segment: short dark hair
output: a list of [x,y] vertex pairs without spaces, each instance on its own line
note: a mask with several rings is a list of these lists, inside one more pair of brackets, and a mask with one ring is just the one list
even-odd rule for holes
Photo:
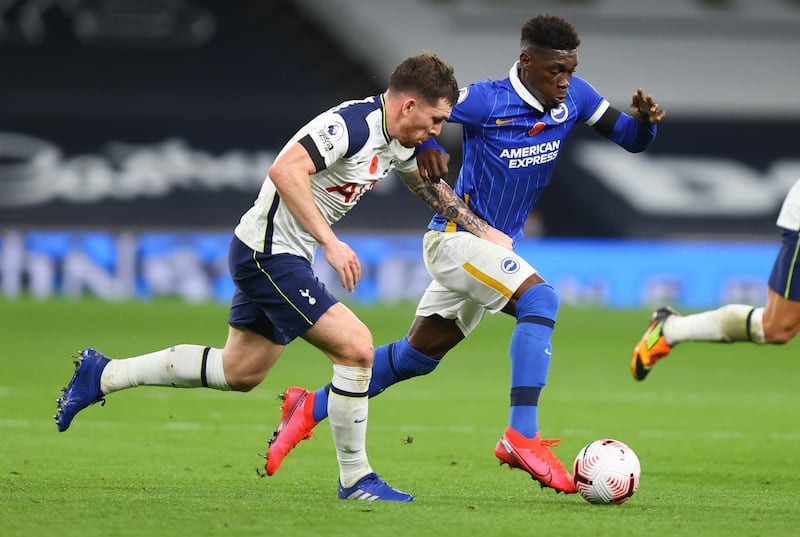
[[416,93],[430,104],[436,104],[440,98],[445,98],[452,107],[457,101],[459,88],[454,73],[454,68],[442,60],[434,53],[428,51],[405,59],[394,69],[389,78],[389,91]]
[[569,22],[561,17],[548,15],[539,15],[526,22],[521,29],[521,47],[523,51],[530,47],[561,50],[576,50],[580,44],[580,40],[574,26]]

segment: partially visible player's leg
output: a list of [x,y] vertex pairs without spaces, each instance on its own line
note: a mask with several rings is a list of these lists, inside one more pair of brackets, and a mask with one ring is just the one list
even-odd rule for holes
[[[767,302],[763,317],[764,331],[766,342],[780,344],[788,342],[800,331],[800,233],[795,230],[781,228],[782,240],[781,248],[772,269],[768,283],[768,293]],[[789,196],[785,202],[782,211],[782,216],[791,212],[795,214],[800,210],[793,203],[800,202],[797,198],[800,187],[800,181],[792,190],[796,197]]]
[[[60,432],[67,429],[77,412],[101,400],[107,394],[141,385],[181,387],[206,387],[221,390],[248,391],[261,382],[292,338],[285,338],[283,333],[264,313],[263,302],[271,306],[277,301],[284,306],[285,300],[264,275],[261,265],[253,260],[253,252],[237,239],[231,242],[230,269],[237,283],[230,310],[228,338],[224,349],[188,344],[183,344],[143,355],[122,359],[110,359],[91,348],[80,353],[75,374],[59,399],[55,419]],[[303,259],[293,262],[310,272],[310,264]],[[300,273],[290,259],[287,274]],[[295,315],[296,309],[286,306],[286,310]],[[308,322],[301,329],[308,329]]]
[[673,347],[679,343],[690,341],[729,342],[750,341],[757,344],[780,344],[788,342],[800,331],[800,236],[797,231],[781,228],[782,242],[768,281],[766,307],[735,304],[726,305],[716,309],[690,315],[682,316],[670,308],[660,308],[654,314],[650,325],[633,350],[632,371],[636,380],[643,380],[657,361],[667,356]]
[[667,344],[671,347],[686,341],[699,341],[722,342],[751,341],[757,343],[764,343],[764,334],[762,324],[763,308],[740,304],[729,304],[713,310],[685,316],[675,315],[665,320],[662,329],[662,333]]
[[[435,315],[430,317],[416,316],[407,336],[375,349],[371,380],[368,392],[369,397],[374,397],[396,383],[430,373],[439,365],[442,356],[465,337],[453,320],[447,319]],[[330,385],[317,389],[314,393],[312,414],[314,421],[319,422],[327,417],[327,399]]]
[[[438,365],[442,356],[465,337],[455,319],[446,319],[437,314],[430,313],[436,308],[428,309],[426,305],[437,302],[432,295],[453,294],[433,282],[423,296],[415,318],[406,337],[375,349],[371,380],[367,396],[372,397],[381,393],[387,388],[401,381],[432,372]],[[301,441],[310,438],[314,427],[328,416],[328,402],[331,384],[312,391],[297,387],[291,387],[282,394],[281,419],[278,427],[269,443],[266,471],[268,475],[273,475],[279,468],[286,456]],[[459,306],[454,306],[454,317]],[[477,324],[481,314],[472,323]],[[459,297],[458,302],[464,303]]]
[[766,342],[772,344],[783,344],[788,342],[796,336],[800,331],[800,300],[791,300],[777,294],[772,289],[768,289],[768,297],[766,306],[763,315],[763,329]]
[[510,342],[511,372],[510,413],[509,426],[527,438],[532,438],[538,431],[538,402],[540,394],[547,381],[552,353],[551,340],[559,303],[559,299],[553,288],[542,280],[539,275],[533,274],[525,291],[515,293],[520,294],[510,312],[517,320]]
[[[143,355],[122,359],[110,359],[92,348],[82,351],[76,363],[76,372],[64,391],[64,395],[57,400],[58,408],[54,417],[59,431],[65,431],[79,411],[103,399],[106,394],[141,385],[181,387],[207,387],[222,390],[248,391],[262,380],[284,349],[283,340],[267,337],[275,334],[274,328],[257,303],[249,299],[238,286],[232,301],[229,322],[230,327],[251,327],[254,331],[242,328],[229,328],[228,339],[224,350],[206,346],[183,344]],[[231,273],[237,275],[237,285],[245,285],[258,297],[266,297],[269,291],[263,283],[264,275],[252,258],[252,250],[247,249],[239,240],[231,242]]]
[[509,425],[495,448],[495,454],[501,462],[513,468],[521,468],[527,472],[544,487],[550,487],[559,492],[572,493],[576,492],[572,476],[549,448],[557,446],[560,440],[542,440],[538,425],[538,410],[540,394],[547,382],[552,351],[551,340],[559,303],[559,299],[553,288],[534,273],[514,295],[513,312],[517,320],[510,344],[511,366],[511,383]]
[[104,369],[101,380],[101,388],[104,393],[108,394],[125,389],[142,385],[153,386],[166,386],[186,388],[207,387],[223,390],[230,390],[223,371],[223,350],[199,345],[181,344],[169,348],[138,356],[121,359],[112,359]]
[[373,353],[372,336],[368,328],[344,304],[336,303],[325,312],[302,337],[324,352],[333,362],[333,373],[328,400],[328,414],[339,465],[339,497],[343,499],[410,501],[412,496],[392,488],[375,475],[368,461],[366,450],[366,433],[368,417],[368,392],[372,371]]
[[284,346],[275,344],[256,333],[243,329],[229,327],[229,334],[225,349],[189,344],[182,344],[143,355],[120,359],[112,359],[93,349],[82,350],[76,362],[76,371],[57,402],[58,407],[55,419],[59,431],[66,431],[77,413],[114,392],[142,385],[188,388],[204,387],[226,391],[233,389],[247,391],[261,382],[282,351]]
[[80,352],[76,362],[76,371],[64,391],[64,395],[57,400],[58,408],[54,417],[59,431],[66,431],[77,413],[90,405],[100,401],[108,394],[140,385],[151,385],[181,387],[213,387],[217,389],[229,390],[222,371],[222,350],[196,345],[178,345],[173,347],[140,356],[122,359],[111,359],[95,349],[86,349]]
[[667,357],[674,346],[682,342],[693,341],[725,342],[750,341],[757,343],[764,343],[764,331],[762,323],[764,308],[758,308],[750,305],[730,304],[713,310],[682,316],[673,309],[668,307],[659,308],[652,315],[650,324],[634,348],[631,365],[632,374],[636,380],[644,380],[657,361]]
[[[274,475],[287,455],[298,443],[311,437],[314,427],[328,417],[328,403],[331,387],[331,383],[312,391],[297,387],[290,387],[282,394],[281,419],[278,427],[269,443],[266,469],[267,475]],[[372,397],[381,393],[388,387],[401,381],[432,372],[440,361],[414,348],[408,338],[404,338],[375,349],[372,376],[368,390],[368,396]],[[417,339],[431,332],[424,327],[432,324],[436,328],[434,339],[442,337],[443,331],[441,323],[432,322],[427,318],[417,318],[411,328]],[[458,340],[463,339],[463,334],[453,325],[458,332]]]
[[556,445],[558,441],[542,440],[538,428],[539,396],[547,381],[551,354],[550,340],[558,307],[558,298],[552,287],[546,284],[527,261],[506,249],[465,233],[454,234],[430,232],[424,236],[426,266],[436,282],[460,299],[456,319],[463,333],[468,336],[487,312],[495,313],[503,311],[517,317],[517,322],[510,341],[511,379],[509,423],[494,452],[501,462],[525,471],[544,486],[563,492],[574,493],[575,489],[571,475],[549,448]]

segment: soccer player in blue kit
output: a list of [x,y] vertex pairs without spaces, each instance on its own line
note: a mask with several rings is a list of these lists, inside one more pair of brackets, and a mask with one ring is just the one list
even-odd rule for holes
[[[542,15],[531,19],[522,27],[520,59],[511,66],[508,78],[478,82],[460,90],[459,98],[448,121],[463,125],[463,163],[454,190],[476,214],[517,241],[521,240],[526,219],[550,181],[561,147],[573,126],[581,121],[632,153],[646,150],[656,136],[656,125],[666,114],[641,88],[633,94],[629,114],[617,110],[587,82],[575,75],[580,40],[572,24],[559,17]],[[424,260],[433,280],[418,303],[415,319],[405,337],[376,349],[369,394],[376,395],[397,382],[432,372],[446,353],[469,335],[487,313],[505,312],[518,320],[510,339],[511,381],[509,423],[494,451],[500,462],[526,471],[543,486],[567,493],[576,492],[572,476],[549,448],[560,441],[541,438],[538,423],[539,396],[547,380],[552,351],[550,342],[559,303],[558,295],[527,261],[510,250],[475,237],[445,215],[437,214],[431,221],[423,240]],[[273,474],[296,443],[309,437],[314,426],[325,417],[328,386],[313,392],[293,386],[283,394],[282,418],[268,449],[267,473]],[[418,147],[417,158],[422,176],[445,177],[448,158],[432,139]]]
[[229,265],[236,288],[230,309],[227,340],[223,349],[193,344],[181,344],[139,356],[112,360],[94,349],[81,350],[76,369],[58,404],[55,420],[59,431],[67,431],[77,413],[112,393],[143,385],[249,391],[263,380],[291,341],[301,337],[316,347],[333,362],[333,376],[326,402],[339,468],[338,498],[359,500],[411,501],[413,497],[388,485],[373,472],[366,454],[368,396],[374,351],[371,332],[350,309],[336,299],[316,277],[311,265],[318,247],[347,290],[351,292],[361,277],[361,262],[349,246],[338,239],[331,226],[355,206],[363,195],[395,168],[406,186],[435,211],[443,212],[492,244],[511,245],[511,239],[476,216],[445,182],[420,176],[415,157],[415,146],[430,137],[439,134],[459,91],[452,67],[430,52],[404,59],[392,72],[386,92],[357,101],[348,101],[313,118],[289,140],[269,168],[256,201],[236,226],[230,248]]

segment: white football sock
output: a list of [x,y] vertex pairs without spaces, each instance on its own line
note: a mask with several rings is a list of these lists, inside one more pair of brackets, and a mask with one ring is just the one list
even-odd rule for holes
[[123,359],[114,359],[109,362],[103,371],[101,378],[101,391],[106,394],[132,387],[142,385],[190,388],[205,386],[215,389],[227,391],[231,390],[225,379],[222,360],[222,349],[186,344],[182,344],[144,355]]
[[[732,304],[723,306],[717,309],[695,314],[683,316],[670,316],[665,323],[663,329],[663,334],[668,344],[673,345],[686,341],[714,341],[719,342],[752,341],[756,343],[763,343],[764,339],[762,318],[763,314],[763,308],[755,308],[749,305]],[[750,337],[748,337],[748,316],[750,320]]]
[[750,340],[757,344],[763,344],[766,342],[763,324],[764,307],[760,307],[754,309],[750,319]]
[[340,470],[340,481],[343,487],[351,487],[361,478],[372,471],[366,453],[366,437],[368,410],[368,399],[367,394],[372,372],[370,368],[363,368],[333,365],[333,373],[332,384],[328,399],[328,415]]

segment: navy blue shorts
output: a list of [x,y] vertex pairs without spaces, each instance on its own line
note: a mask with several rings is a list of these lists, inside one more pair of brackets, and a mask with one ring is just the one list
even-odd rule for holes
[[800,239],[797,231],[782,229],[782,245],[774,264],[769,280],[769,287],[778,294],[787,299],[795,301],[800,301]]
[[231,304],[228,323],[233,326],[245,327],[278,344],[287,344],[309,329],[338,300],[329,293],[322,282],[316,277],[308,260],[292,254],[267,254],[256,252],[235,237],[231,241],[229,253],[229,266],[236,288]]

